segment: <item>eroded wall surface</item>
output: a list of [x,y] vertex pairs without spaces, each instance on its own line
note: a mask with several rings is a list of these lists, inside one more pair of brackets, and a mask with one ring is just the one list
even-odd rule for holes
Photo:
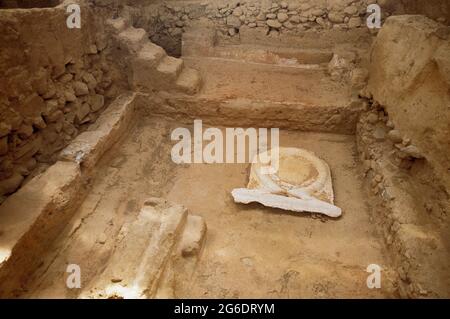
[[1,48],[0,59],[0,142],[0,198],[15,191],[40,164],[51,163],[55,155],[90,122],[94,121],[98,115],[106,106],[109,98],[115,95],[111,86],[112,81],[104,52],[107,43],[101,36],[102,25],[96,24],[89,8],[83,6],[81,12],[81,29],[69,29],[66,24],[67,15],[65,6],[28,10],[12,9],[0,10],[0,44]]
[[385,107],[396,129],[418,147],[421,153],[436,171],[436,175],[440,177],[448,192],[450,188],[450,40],[450,32],[449,28],[423,16],[396,16],[388,19],[375,41],[371,55],[370,73],[368,92],[372,95],[373,99]]

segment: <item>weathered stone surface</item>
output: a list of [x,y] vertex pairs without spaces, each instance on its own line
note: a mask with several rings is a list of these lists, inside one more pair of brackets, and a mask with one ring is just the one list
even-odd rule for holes
[[272,154],[267,153],[260,155],[263,158],[272,158],[271,163],[279,166],[277,172],[275,173],[276,177],[272,177],[274,173],[269,174],[262,170],[269,168],[260,162],[252,163],[249,183],[247,189],[236,189],[232,191],[233,198],[236,202],[247,204],[253,202],[258,202],[266,206],[273,207],[298,212],[311,212],[324,214],[331,217],[339,217],[341,214],[341,209],[333,205],[334,201],[334,195],[332,186],[330,169],[326,163],[317,157],[311,152],[302,149],[292,148],[280,148],[278,149],[272,149]]
[[[384,106],[396,129],[404,135],[410,138],[426,157],[449,192],[450,177],[448,173],[450,158],[449,146],[450,142],[450,133],[448,125],[450,121],[450,113],[448,107],[450,100],[448,93],[450,86],[442,73],[446,73],[445,65],[450,63],[450,55],[439,53],[448,46],[448,41],[435,36],[441,25],[423,16],[393,16],[388,19],[379,33],[372,49],[368,88],[375,101]],[[436,58],[442,62],[435,64]]]
[[162,271],[170,258],[187,218],[187,211],[183,206],[169,204],[162,199],[150,199],[144,206],[135,221],[123,226],[119,235],[121,239],[108,262],[106,269],[83,291],[81,298],[123,298],[127,299],[144,298],[150,298],[155,294]]

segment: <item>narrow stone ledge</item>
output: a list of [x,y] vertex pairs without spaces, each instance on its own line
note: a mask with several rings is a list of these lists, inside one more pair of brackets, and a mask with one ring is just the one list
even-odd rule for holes
[[112,147],[127,131],[132,121],[135,111],[135,93],[128,93],[120,96],[107,108],[92,127],[87,131],[82,133],[67,147],[60,153],[59,159],[62,161],[67,161],[79,164],[83,170],[90,170],[94,168],[96,164],[106,151]]

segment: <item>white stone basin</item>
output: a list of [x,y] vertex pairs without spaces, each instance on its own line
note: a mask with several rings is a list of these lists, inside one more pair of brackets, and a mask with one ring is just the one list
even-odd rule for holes
[[[252,164],[249,181],[247,188],[233,189],[232,194],[235,202],[247,204],[253,202],[257,202],[266,206],[298,212],[307,212],[320,213],[332,217],[337,217],[341,216],[341,209],[334,205],[334,196],[330,169],[327,163],[318,157],[312,152],[298,148],[280,148],[272,150],[276,153],[278,150],[279,160],[278,171],[274,174],[263,174],[264,167],[268,166],[256,161]],[[266,156],[270,155],[269,151],[259,155]]]

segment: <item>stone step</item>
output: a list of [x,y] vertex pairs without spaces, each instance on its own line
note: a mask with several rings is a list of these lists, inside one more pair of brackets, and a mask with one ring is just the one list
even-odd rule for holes
[[125,93],[120,96],[112,103],[108,107],[91,127],[86,131],[77,136],[66,148],[61,151],[59,158],[62,161],[69,161],[81,166],[82,170],[92,170],[104,153],[126,133],[132,121],[135,111],[135,93]]
[[181,59],[176,58],[169,56],[165,56],[167,57],[163,58],[159,65],[157,66],[157,70],[163,81],[173,84],[175,83],[182,70],[184,65],[184,61]]
[[103,272],[89,284],[87,288],[80,294],[80,298],[151,298],[155,295],[163,273],[171,258],[176,248],[186,223],[188,214],[184,207],[179,205],[173,205],[160,198],[153,198],[146,201],[139,215],[135,221],[122,227],[116,246]]
[[120,42],[124,49],[128,49],[131,52],[135,53],[139,51],[142,47],[148,40],[147,32],[143,29],[141,28],[136,28],[130,27],[119,33],[118,38]]
[[137,59],[138,60],[143,62],[141,63],[145,63],[148,65],[152,66],[153,68],[157,66],[167,55],[164,49],[161,47],[151,42],[146,42],[138,54]]
[[147,42],[138,53],[136,58],[131,61],[133,73],[132,80],[133,78],[133,86],[139,90],[149,90],[156,87],[157,88],[159,83],[161,80],[156,69],[163,59],[167,57],[167,55],[164,49],[150,42]]
[[200,72],[194,69],[190,68],[184,68],[177,80],[176,83],[177,89],[187,94],[192,95],[196,94],[200,90],[201,86],[201,77]]

